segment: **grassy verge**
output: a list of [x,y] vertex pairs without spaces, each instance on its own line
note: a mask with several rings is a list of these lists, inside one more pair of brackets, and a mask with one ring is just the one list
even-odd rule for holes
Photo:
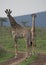
[[35,55],[34,55],[30,57],[19,64],[17,65],[28,65],[36,60],[37,56]]
[[[4,28],[6,29],[3,28],[2,32],[0,28],[0,46],[2,46],[8,51],[9,50],[10,51],[14,51],[15,49],[14,44],[15,44],[11,34],[10,28]],[[39,52],[46,52],[46,28],[45,30],[43,29],[36,29],[36,50]],[[21,51],[26,51],[26,44],[24,39],[18,39],[18,50]],[[1,55],[0,58],[0,63],[5,61],[14,56],[14,52],[13,54],[8,52],[9,53],[3,53],[2,57]],[[21,63],[20,65],[26,65],[31,62],[35,61],[36,56],[31,56],[33,57],[29,58]],[[2,53],[1,51],[0,54]],[[3,30],[4,30],[4,31],[3,32]]]
[[0,57],[0,63],[4,62],[13,57],[14,57],[14,54],[12,53],[8,53],[8,52],[4,54],[2,54],[4,55]]

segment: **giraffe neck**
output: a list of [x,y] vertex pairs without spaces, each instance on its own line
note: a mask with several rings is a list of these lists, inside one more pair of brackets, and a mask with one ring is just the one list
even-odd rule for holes
[[21,27],[20,25],[16,23],[15,19],[10,15],[8,15],[8,17],[10,21],[11,27],[13,28],[17,28],[18,26]]

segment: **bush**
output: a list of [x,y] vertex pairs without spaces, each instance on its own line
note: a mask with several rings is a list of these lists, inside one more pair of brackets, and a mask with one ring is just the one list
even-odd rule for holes
[[0,46],[0,57],[2,57],[7,53],[5,49]]

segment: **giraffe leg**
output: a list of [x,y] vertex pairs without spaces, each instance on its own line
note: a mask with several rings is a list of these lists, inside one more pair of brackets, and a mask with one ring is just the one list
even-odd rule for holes
[[19,57],[18,56],[18,49],[17,38],[15,41],[15,58]]
[[27,58],[30,57],[30,45],[29,44],[30,42],[26,40],[26,46],[27,54]]
[[36,43],[34,39],[32,42],[33,43],[32,46],[32,55],[36,54]]
[[30,39],[27,43],[28,54],[29,58],[31,55],[31,48]]
[[27,46],[27,42],[25,38],[26,46],[26,56],[28,56]]

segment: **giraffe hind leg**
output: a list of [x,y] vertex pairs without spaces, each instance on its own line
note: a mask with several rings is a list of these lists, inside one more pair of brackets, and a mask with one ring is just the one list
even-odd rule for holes
[[28,40],[26,40],[26,46],[27,54],[27,58],[31,56],[30,49],[30,41]]

